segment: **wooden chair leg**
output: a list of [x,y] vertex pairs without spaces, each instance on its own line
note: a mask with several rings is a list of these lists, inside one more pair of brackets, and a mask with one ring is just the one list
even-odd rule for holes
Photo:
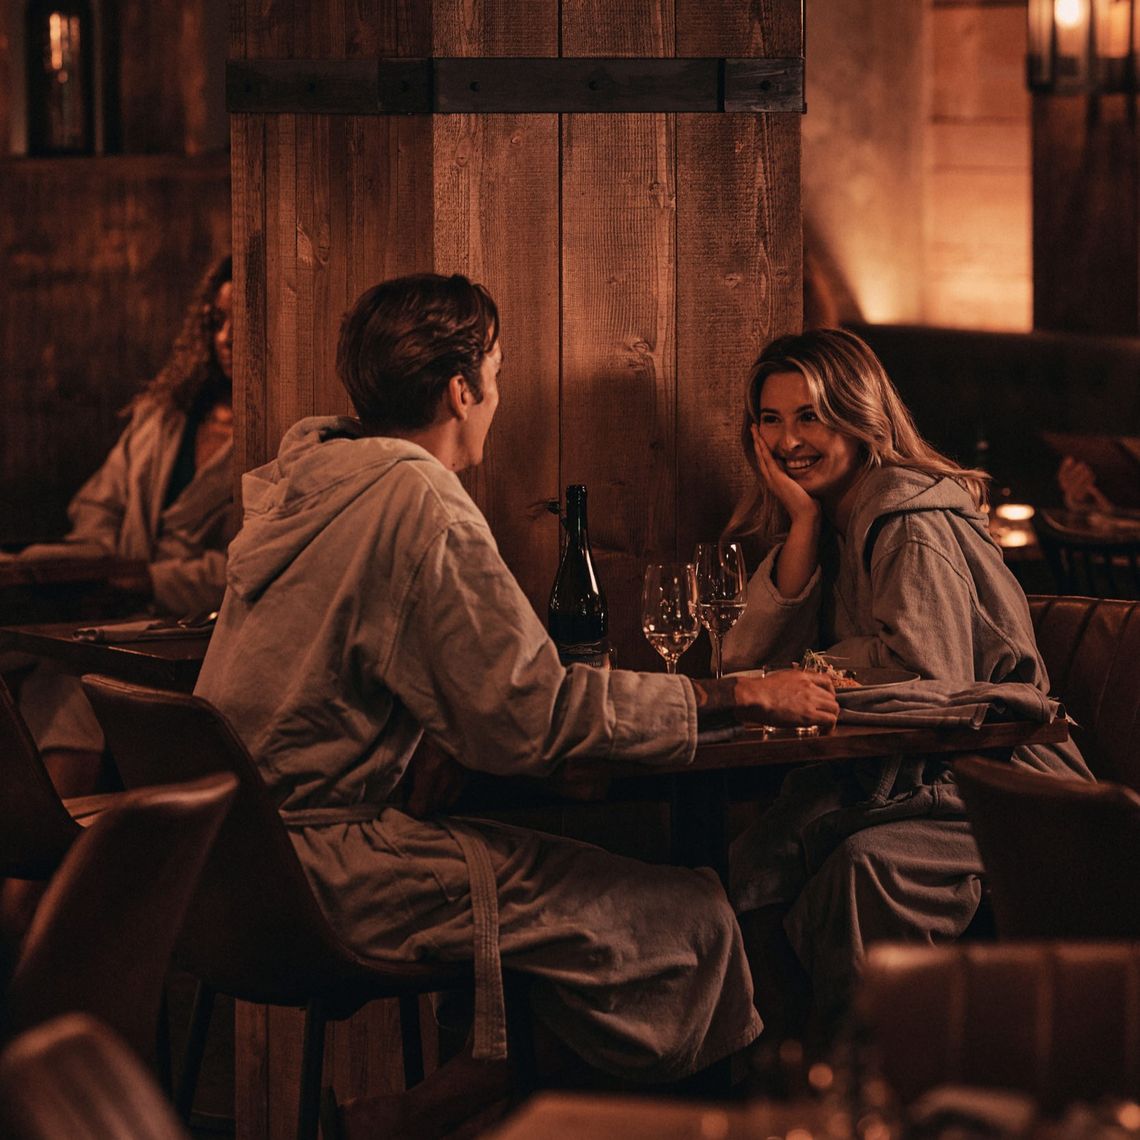
[[510,971],[504,971],[504,992],[507,1018],[508,1054],[511,1063],[516,1098],[521,1100],[535,1091],[538,1086],[538,1072],[534,1041],[533,1020],[529,997],[531,980],[527,974]]
[[297,1140],[317,1140],[326,1024],[327,1018],[323,1001],[314,998],[307,1006],[305,1021],[298,1110]]
[[420,1024],[419,995],[414,993],[406,993],[399,996],[399,1014],[403,1057],[404,1079],[405,1088],[411,1088],[424,1079],[424,1070],[421,1025]]
[[175,1098],[175,1107],[180,1118],[186,1122],[190,1120],[214,1006],[215,991],[200,980],[196,985],[186,1043],[183,1052],[182,1066]]

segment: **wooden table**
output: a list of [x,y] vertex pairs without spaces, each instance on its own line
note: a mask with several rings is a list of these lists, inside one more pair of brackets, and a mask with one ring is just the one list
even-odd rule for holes
[[99,673],[142,685],[181,691],[192,691],[210,640],[208,633],[160,640],[139,641],[116,644],[75,640],[74,631],[83,623],[71,622],[0,627],[0,652],[15,651],[53,662],[61,669],[72,674]]
[[979,751],[1006,760],[1016,747],[1031,744],[1057,743],[1068,739],[1068,723],[1060,720],[1047,724],[1025,721],[985,723],[979,728],[921,728],[839,725],[831,733],[801,737],[786,730],[769,734],[757,729],[730,741],[699,744],[692,764],[663,767],[626,764],[608,767],[617,775],[668,775],[671,779],[672,860],[678,864],[711,866],[727,881],[727,838],[728,778],[732,772],[780,765],[848,761],[864,757],[947,755]]

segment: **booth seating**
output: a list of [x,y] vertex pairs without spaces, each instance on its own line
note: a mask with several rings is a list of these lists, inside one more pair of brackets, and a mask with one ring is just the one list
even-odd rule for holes
[[1140,947],[1134,943],[1043,941],[1014,944],[962,944],[940,947],[880,944],[869,950],[857,998],[859,1014],[868,1029],[887,1081],[906,1105],[937,1086],[964,1085],[1017,1090],[1030,1094],[1044,1111],[1055,1113],[1074,1101],[1095,1102],[1105,1096],[1140,1099]]

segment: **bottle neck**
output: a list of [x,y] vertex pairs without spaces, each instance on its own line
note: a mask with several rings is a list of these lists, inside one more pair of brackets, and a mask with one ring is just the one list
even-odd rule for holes
[[570,487],[567,492],[567,505],[566,526],[569,544],[584,549],[588,544],[587,507],[585,487]]

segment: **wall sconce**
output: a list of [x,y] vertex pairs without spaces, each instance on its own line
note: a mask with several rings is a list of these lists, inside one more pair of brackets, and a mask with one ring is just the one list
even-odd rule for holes
[[1031,90],[1064,94],[1136,92],[1140,60],[1140,0],[1028,0],[1028,85]]

